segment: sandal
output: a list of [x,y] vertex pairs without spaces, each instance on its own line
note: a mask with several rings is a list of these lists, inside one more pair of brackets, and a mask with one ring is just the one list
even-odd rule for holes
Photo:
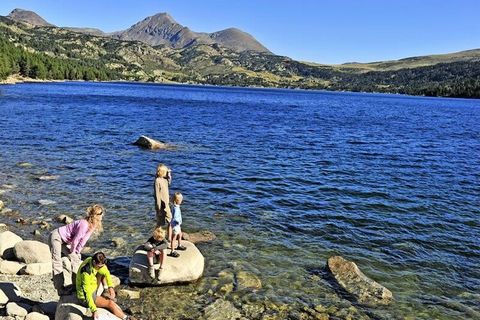
[[177,246],[176,250],[185,251],[187,248],[184,246],[181,245]]
[[169,254],[168,255],[168,256],[176,258],[180,256],[180,254],[178,252],[174,251]]

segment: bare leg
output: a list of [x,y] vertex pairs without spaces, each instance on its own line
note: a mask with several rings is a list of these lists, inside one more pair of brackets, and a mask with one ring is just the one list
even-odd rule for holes
[[126,316],[125,315],[121,309],[113,300],[107,299],[101,296],[97,296],[95,300],[95,304],[97,307],[104,308],[108,309],[110,311],[116,316],[121,319],[122,319]]

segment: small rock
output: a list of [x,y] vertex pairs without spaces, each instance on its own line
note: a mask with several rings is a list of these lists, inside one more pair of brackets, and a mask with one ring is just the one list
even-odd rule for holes
[[146,136],[140,136],[133,144],[141,147],[144,148],[152,150],[165,149],[171,149],[174,147],[164,142],[153,139]]
[[16,261],[12,261],[5,260],[1,261],[0,262],[0,273],[5,274],[17,274],[21,269],[25,267],[25,264]]
[[41,235],[41,233],[38,229],[36,229],[31,233],[35,236],[37,236]]
[[251,273],[244,271],[239,271],[236,275],[236,286],[237,290],[246,290],[244,289],[253,290],[257,290],[262,288],[262,284],[260,279],[255,275]]
[[2,223],[0,223],[0,233],[2,233],[6,231],[8,231],[8,226],[6,224]]
[[56,202],[52,200],[44,199],[40,199],[42,200],[38,200],[38,203],[41,205],[46,205],[44,206],[56,204]]
[[70,217],[65,214],[62,214],[56,217],[56,221],[66,224],[69,224],[73,222],[74,220],[74,219]]
[[38,177],[35,179],[42,181],[50,181],[58,179],[59,176],[55,175],[43,175]]
[[5,208],[0,211],[0,212],[2,215],[6,215],[12,213],[13,211],[13,210],[9,208]]
[[26,315],[25,320],[49,320],[49,316],[45,315],[41,313],[36,312],[32,312]]
[[218,299],[213,303],[207,306],[204,310],[204,319],[209,320],[232,320],[241,318],[241,314],[239,310],[235,308],[235,306],[230,302],[222,299]]
[[50,263],[29,263],[31,264],[27,264],[24,270],[22,270],[23,274],[34,275],[38,275],[47,274],[52,272],[52,264]]
[[2,210],[3,209],[5,205],[3,201],[1,199],[0,202],[0,210]]
[[20,219],[19,217],[16,221],[16,223],[19,223],[23,225],[27,224],[29,222],[25,219],[20,217]]
[[139,291],[135,291],[123,289],[122,289],[118,291],[118,296],[124,298],[131,299],[129,300],[138,299],[140,298],[140,293]]
[[205,242],[209,242],[215,240],[216,238],[215,234],[209,231],[205,230],[202,231],[193,233],[189,233],[183,232],[183,239],[191,242],[195,244]]
[[112,245],[115,247],[122,247],[124,246],[126,242],[123,238],[119,237],[113,237],[112,240]]
[[31,163],[25,162],[20,162],[15,165],[18,167],[24,167],[24,168],[28,167],[32,167],[33,165]]
[[6,310],[7,315],[15,317],[25,317],[28,313],[31,308],[29,305],[21,303],[13,302],[7,303]]
[[340,256],[333,256],[328,259],[327,264],[327,268],[331,273],[339,285],[356,298],[358,302],[369,305],[383,304],[381,305],[389,304],[393,298],[391,291],[363,274],[354,262],[349,261]]

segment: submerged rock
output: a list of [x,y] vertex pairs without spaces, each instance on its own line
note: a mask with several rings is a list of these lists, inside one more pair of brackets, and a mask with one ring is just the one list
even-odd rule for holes
[[60,177],[57,175],[43,175],[38,177],[35,179],[42,181],[49,181],[56,180]]
[[[148,273],[147,253],[143,248],[143,246],[137,248],[131,260],[129,268],[129,281],[133,284],[156,285],[179,283],[185,283],[192,282],[198,279],[202,276],[204,269],[204,257],[192,242],[182,241],[182,245],[186,247],[186,251],[178,251],[181,255],[176,258],[167,255],[165,259],[159,280],[152,281]],[[155,265],[156,273],[158,273],[159,264]]]
[[373,305],[382,304],[382,305],[389,304],[393,298],[391,291],[368,277],[359,269],[355,263],[347,260],[340,256],[333,256],[328,259],[327,264],[327,268],[331,273],[339,285],[349,293],[356,298],[358,302],[369,305]]
[[133,144],[138,146],[144,148],[152,150],[167,149],[171,149],[175,148],[171,145],[164,142],[153,139],[142,135]]
[[206,230],[202,231],[193,233],[189,233],[183,232],[183,239],[191,242],[195,244],[198,243],[204,242],[208,242],[212,241],[216,239],[216,235],[209,231]]
[[218,299],[213,303],[207,306],[204,310],[204,319],[209,320],[227,320],[240,319],[242,316],[239,310],[229,301],[221,299]]

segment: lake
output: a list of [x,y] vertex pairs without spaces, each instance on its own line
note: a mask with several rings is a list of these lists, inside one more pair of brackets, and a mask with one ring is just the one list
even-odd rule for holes
[[[154,224],[153,178],[158,162],[172,167],[173,181],[170,192],[183,192],[183,229],[187,231],[210,230],[218,236],[215,242],[198,245],[206,259],[205,274],[201,281],[190,285],[142,289],[143,303],[129,301],[131,309],[153,319],[158,312],[167,310],[173,318],[199,318],[204,307],[219,297],[231,302],[248,318],[267,319],[269,315],[294,319],[320,305],[328,309],[333,318],[346,319],[345,312],[352,307],[354,318],[391,319],[439,319],[480,318],[480,100],[447,99],[375,94],[119,83],[78,83],[8,84],[0,87],[0,188],[4,189],[0,198],[27,220],[42,219],[49,221],[59,214],[82,215],[87,206],[99,202],[107,207],[103,234],[87,244],[112,256],[128,257],[136,247],[147,239]],[[392,290],[395,300],[390,306],[373,308],[357,305],[337,290],[325,274],[326,259],[333,255],[340,255],[355,262],[365,274]],[[263,287],[256,291],[226,290],[222,285],[221,271],[234,273],[242,270],[259,278]],[[142,134],[177,145],[177,149],[170,151],[146,151],[131,145]],[[0,216],[0,220],[25,237],[34,237],[9,216]],[[121,237],[128,241],[124,247],[111,247],[111,237]],[[46,174],[59,176],[55,181],[40,181],[35,178]],[[55,201],[41,205],[38,200]],[[46,239],[48,231],[38,238]]]

